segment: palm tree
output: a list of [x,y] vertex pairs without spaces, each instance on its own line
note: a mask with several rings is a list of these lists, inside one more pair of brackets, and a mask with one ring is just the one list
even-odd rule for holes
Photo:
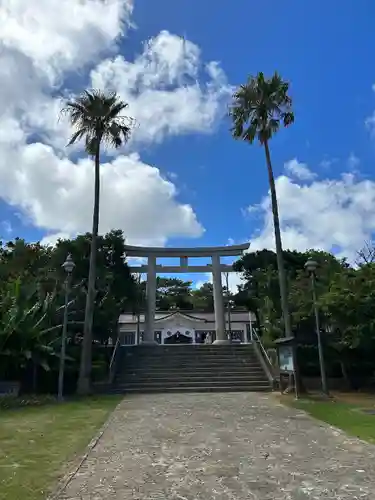
[[292,102],[287,93],[289,86],[277,72],[268,80],[261,71],[255,76],[250,77],[245,85],[241,85],[234,94],[230,112],[233,122],[232,133],[235,139],[241,139],[251,144],[256,140],[264,147],[271,195],[271,201],[273,217],[281,302],[286,337],[292,336],[290,317],[288,304],[287,281],[284,265],[277,197],[269,147],[269,141],[278,131],[281,125],[286,127],[294,123],[294,115],[291,108]]
[[89,394],[91,385],[92,335],[92,329],[95,298],[97,240],[99,224],[100,174],[100,154],[102,144],[119,148],[129,140],[132,126],[132,118],[119,114],[128,107],[127,103],[123,102],[115,92],[105,93],[99,90],[86,91],[75,99],[67,101],[61,112],[67,115],[72,126],[75,130],[68,144],[71,145],[84,138],[86,152],[94,158],[95,168],[95,178],[94,197],[93,220],[87,293],[81,359],[79,377],[77,390],[79,394]]

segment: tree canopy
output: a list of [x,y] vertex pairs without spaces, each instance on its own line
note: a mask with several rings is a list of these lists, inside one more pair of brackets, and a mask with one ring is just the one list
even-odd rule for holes
[[[55,372],[58,364],[64,306],[64,288],[65,272],[61,266],[69,252],[75,263],[70,297],[68,323],[68,344],[72,350],[76,344],[78,350],[69,351],[70,367],[79,361],[83,327],[90,249],[90,234],[85,234],[71,240],[60,240],[54,248],[18,239],[4,243],[0,247],[0,378],[17,378],[19,374],[30,369]],[[337,370],[348,378],[348,373],[375,369],[372,354],[375,344],[375,263],[365,259],[353,266],[329,253],[311,250],[307,252],[284,251],[284,257],[293,330],[302,345],[315,349],[316,338],[310,278],[303,267],[310,256],[319,264],[316,273],[317,301],[324,345],[329,370]],[[96,284],[97,298],[93,327],[93,342],[105,343],[109,337],[116,338],[118,318],[121,312],[139,312],[145,309],[145,284],[130,274],[125,257],[125,241],[121,231],[112,231],[98,238],[98,255]],[[281,309],[276,256],[271,250],[248,252],[234,264],[234,269],[242,274],[243,280],[236,293],[228,294],[224,287],[225,300],[232,300],[236,306],[253,311],[257,319],[256,323],[266,345],[272,346],[274,340],[282,335]],[[162,310],[187,310],[214,311],[212,283],[204,283],[197,289],[192,282],[177,278],[157,277],[157,309]],[[311,361],[309,351],[303,351],[302,370],[317,363],[317,356]]]
[[[75,240],[60,240],[55,247],[44,246],[39,243],[28,243],[20,239],[5,243],[0,248],[0,270],[1,274],[0,289],[0,379],[20,372],[30,361],[48,369],[55,364],[59,353],[64,305],[64,289],[65,272],[61,266],[70,252],[75,263],[72,281],[68,322],[68,340],[69,344],[80,343],[82,335],[87,288],[90,247],[90,234],[78,236]],[[137,295],[137,285],[130,273],[125,260],[125,241],[121,231],[112,231],[104,236],[98,236],[97,306],[94,314],[93,333],[94,341],[102,342],[117,335],[117,325],[119,314],[125,309],[131,309],[135,307]]]

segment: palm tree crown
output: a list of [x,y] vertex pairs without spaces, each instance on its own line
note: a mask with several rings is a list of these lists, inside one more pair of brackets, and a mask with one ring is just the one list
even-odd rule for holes
[[277,72],[269,79],[265,78],[263,73],[261,72],[254,77],[250,77],[245,85],[240,86],[233,96],[233,101],[229,112],[233,121],[232,133],[235,139],[242,139],[252,144],[256,138],[263,144],[270,139],[279,130],[281,122],[286,127],[294,122],[294,115],[291,109],[292,102],[290,97],[287,95],[289,84],[283,80]]
[[128,141],[131,131],[133,123],[133,119],[119,114],[128,107],[128,104],[121,100],[116,92],[105,93],[99,90],[92,90],[90,91],[85,91],[79,96],[73,100],[68,101],[62,111],[62,113],[68,115],[72,126],[76,129],[68,144],[71,145],[85,137],[86,149],[87,153],[91,155],[95,155],[99,144],[103,143],[118,148]]

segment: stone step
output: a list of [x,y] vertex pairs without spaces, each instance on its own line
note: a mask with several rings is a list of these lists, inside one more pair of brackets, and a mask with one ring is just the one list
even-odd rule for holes
[[129,362],[135,360],[142,362],[150,361],[151,362],[160,360],[164,362],[169,361],[175,360],[179,362],[183,361],[198,360],[203,360],[224,361],[249,360],[254,361],[258,361],[257,355],[250,355],[245,356],[240,356],[208,355],[194,355],[174,356],[170,355],[162,356],[152,356],[148,357],[130,356],[123,357],[118,359],[119,362]]
[[177,366],[184,365],[207,365],[209,364],[213,366],[220,365],[227,366],[231,366],[241,365],[239,366],[259,365],[259,359],[243,358],[214,358],[210,357],[208,358],[184,358],[178,359],[174,358],[166,359],[161,358],[159,359],[128,359],[118,360],[117,365],[118,369],[128,366],[156,366],[160,365],[164,366],[166,365],[170,366],[173,365]]
[[171,356],[190,355],[188,356],[197,355],[223,355],[228,356],[243,355],[247,355],[255,352],[252,347],[248,349],[224,349],[220,348],[216,349],[188,348],[190,349],[175,348],[171,349],[163,349],[162,347],[158,347],[153,349],[147,349],[138,347],[140,348],[126,349],[120,350],[120,354],[124,356],[134,356],[134,355],[142,357],[145,356],[159,356],[166,355]]
[[270,385],[254,385],[256,384],[245,387],[231,387],[211,386],[209,385],[197,387],[193,386],[175,387],[152,387],[148,386],[136,387],[114,387],[109,392],[113,394],[127,394],[132,393],[136,394],[159,393],[210,393],[247,392],[270,392],[271,388]]
[[210,363],[214,364],[227,363],[232,366],[236,364],[258,364],[259,362],[258,358],[248,357],[227,357],[229,358],[222,357],[218,358],[214,357],[192,357],[170,358],[133,358],[117,359],[118,367],[124,366],[135,365],[142,365],[171,364],[180,364],[199,363],[201,364]]
[[137,346],[133,348],[122,348],[118,360],[116,377],[111,392],[127,393],[152,392],[203,392],[254,391],[272,391],[272,385],[266,376],[252,345],[233,345],[227,346],[199,345],[187,346]]
[[240,360],[229,362],[221,361],[217,362],[210,360],[202,362],[195,360],[187,362],[164,362],[137,363],[139,362],[131,363],[125,363],[121,366],[117,366],[118,371],[141,368],[167,368],[168,370],[173,369],[189,369],[190,366],[193,369],[216,369],[221,368],[230,371],[233,369],[250,369],[256,367],[261,367],[260,363],[258,362],[246,360]]
[[126,346],[120,346],[119,349],[123,351],[128,350],[137,350],[145,352],[158,350],[171,351],[169,350],[177,351],[185,349],[190,351],[195,349],[204,350],[219,350],[223,351],[234,350],[241,350],[252,349],[253,347],[252,343],[246,344],[233,344],[225,344],[221,345],[213,344],[183,344],[175,345],[161,344],[143,345],[145,344]]
[[177,375],[180,373],[200,373],[203,375],[208,375],[211,373],[265,373],[261,366],[257,365],[247,365],[241,366],[235,365],[228,370],[227,366],[216,365],[212,366],[207,366],[207,365],[196,367],[190,364],[185,367],[181,367],[181,365],[173,367],[165,366],[127,366],[118,371],[119,374],[138,373],[140,374],[152,372],[156,374],[161,373],[168,373],[172,375]]
[[194,381],[190,380],[172,380],[159,380],[137,381],[126,381],[115,385],[118,387],[139,387],[143,386],[154,387],[181,387],[188,386],[193,387],[207,386],[236,387],[256,385],[257,386],[265,385],[270,386],[269,381],[265,379],[252,381],[240,379],[234,380],[221,380],[217,379],[201,380]]
[[141,353],[166,352],[191,352],[195,351],[206,352],[245,352],[253,350],[254,346],[251,344],[245,344],[241,345],[231,345],[227,346],[217,345],[219,346],[211,345],[212,346],[202,345],[171,346],[163,345],[147,346],[138,345],[134,346],[120,347],[118,351],[127,352],[137,351]]
[[160,350],[156,350],[152,352],[143,352],[143,354],[141,350],[135,350],[131,352],[119,353],[123,357],[141,357],[139,358],[148,357],[182,357],[187,356],[191,357],[212,356],[217,356],[230,357],[256,355],[254,350],[244,351],[224,351],[220,350],[213,352],[202,350],[182,351],[176,350],[175,352],[169,351]]
[[227,363],[215,363],[209,362],[205,363],[191,362],[189,363],[157,363],[153,364],[149,363],[148,364],[136,363],[128,364],[125,366],[117,367],[117,373],[122,373],[137,370],[161,370],[165,369],[169,371],[188,371],[206,369],[209,371],[213,371],[222,370],[228,372],[240,370],[250,370],[258,368],[262,369],[258,363],[245,363],[240,362],[231,364]]
[[142,381],[149,380],[157,382],[166,381],[181,382],[185,380],[188,380],[200,382],[215,380],[221,380],[230,382],[234,384],[239,380],[251,381],[256,380],[268,380],[262,372],[254,373],[220,373],[207,375],[199,373],[187,373],[189,374],[181,373],[176,375],[166,372],[157,374],[151,373],[145,373],[141,374],[137,373],[128,373],[125,377],[120,375],[115,379],[116,383],[124,382]]

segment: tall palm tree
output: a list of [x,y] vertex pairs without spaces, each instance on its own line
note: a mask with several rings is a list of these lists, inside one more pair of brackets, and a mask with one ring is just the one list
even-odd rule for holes
[[132,126],[132,118],[120,115],[129,105],[122,101],[115,92],[106,93],[99,90],[84,91],[80,96],[65,103],[62,113],[67,115],[72,126],[75,130],[68,144],[72,145],[84,138],[86,152],[94,158],[95,170],[93,221],[90,255],[89,272],[84,325],[80,370],[77,390],[79,394],[89,394],[91,387],[92,337],[92,330],[95,300],[97,240],[99,224],[100,178],[100,160],[101,146],[105,144],[112,147],[119,148],[129,140]]
[[288,304],[287,281],[284,265],[278,206],[275,183],[269,147],[269,141],[278,131],[281,125],[286,127],[294,123],[294,115],[292,111],[292,102],[288,94],[289,84],[283,80],[277,72],[268,80],[261,71],[255,76],[249,77],[247,83],[239,87],[233,95],[233,101],[230,108],[230,114],[233,121],[232,133],[235,139],[241,139],[251,144],[256,140],[264,147],[267,167],[271,198],[279,279],[281,304],[283,315],[285,334],[288,337],[292,336],[290,317]]

